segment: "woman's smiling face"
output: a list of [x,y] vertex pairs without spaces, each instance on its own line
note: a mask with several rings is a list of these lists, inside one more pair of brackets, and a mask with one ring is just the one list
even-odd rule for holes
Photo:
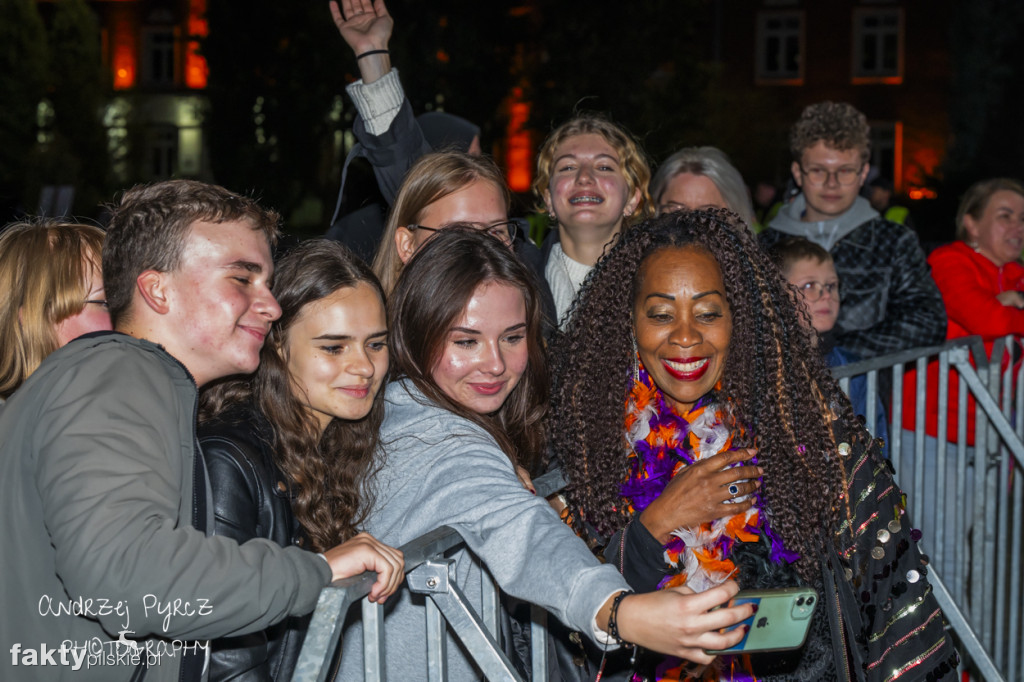
[[569,137],[556,147],[553,156],[548,190],[543,195],[549,211],[555,215],[560,225],[573,234],[580,231],[593,230],[602,233],[614,234],[619,229],[624,216],[634,212],[640,200],[640,190],[630,191],[618,152],[603,136],[595,133],[586,133]]
[[525,372],[528,364],[527,316],[525,299],[521,291],[513,285],[497,281],[489,281],[478,285],[462,314],[449,331],[441,356],[432,371],[432,378],[439,388],[453,401],[478,414],[490,414],[500,409]]
[[645,368],[665,398],[681,415],[690,410],[698,400],[714,388],[722,376],[731,340],[732,318],[720,267],[712,255],[696,246],[662,248],[647,256],[641,265],[638,289],[633,308],[634,331],[639,354]]

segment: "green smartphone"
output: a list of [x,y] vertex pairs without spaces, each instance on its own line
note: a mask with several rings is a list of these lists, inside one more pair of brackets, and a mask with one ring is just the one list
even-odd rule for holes
[[735,646],[724,650],[706,651],[711,655],[734,653],[747,653],[796,649],[803,646],[819,596],[812,587],[798,587],[760,590],[740,591],[731,601],[731,606],[750,602],[756,606],[755,615],[728,629],[747,625],[748,629],[744,638]]

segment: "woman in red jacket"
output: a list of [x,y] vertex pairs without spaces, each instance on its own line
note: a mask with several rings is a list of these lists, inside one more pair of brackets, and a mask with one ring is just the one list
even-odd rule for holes
[[[976,183],[967,192],[961,202],[957,216],[957,241],[938,248],[928,258],[933,277],[941,293],[947,314],[947,339],[978,335],[984,339],[986,352],[991,352],[995,339],[1010,334],[1024,335],[1024,268],[1019,261],[1024,246],[1024,186],[1014,180],[997,178]],[[955,442],[957,431],[957,393],[955,373],[951,373],[947,440]],[[937,395],[930,390],[926,427],[928,435],[937,436]],[[905,427],[912,429],[914,386],[908,379],[904,389],[909,400],[905,408]],[[974,429],[974,400],[968,406],[968,439],[973,445]],[[937,386],[937,365],[929,370],[929,386]]]
[[[986,354],[990,355],[996,339],[1011,334],[1024,336],[1024,267],[1020,262],[1024,241],[1024,187],[1014,179],[997,178],[976,182],[963,196],[957,214],[957,241],[934,250],[928,259],[933,277],[941,293],[947,314],[947,340],[976,335],[983,337]],[[925,501],[925,513],[921,520],[922,527],[933,536],[943,529],[931,528],[932,510],[941,503],[932,493],[938,448],[938,362],[934,361],[929,364],[927,383],[925,466],[925,493],[917,496]],[[958,430],[958,373],[950,370],[946,442],[956,443]],[[950,586],[962,584],[965,575],[954,579],[951,552],[957,541],[953,536],[954,514],[947,514],[946,536],[952,540],[939,562],[940,577]],[[916,405],[916,378],[914,372],[908,372],[904,380],[904,429],[913,429]],[[946,448],[946,501],[956,500],[955,448],[951,445]],[[968,445],[973,446],[975,430],[975,400],[968,396],[966,429]],[[906,465],[914,454],[913,435],[905,430],[902,450]],[[965,498],[960,502],[962,511],[969,514],[972,485],[968,466]],[[900,478],[908,486],[913,469],[903,466]],[[968,464],[973,460],[973,453],[968,453]]]

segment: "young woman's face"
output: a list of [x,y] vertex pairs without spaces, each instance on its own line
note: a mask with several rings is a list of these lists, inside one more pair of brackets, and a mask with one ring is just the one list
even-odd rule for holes
[[620,228],[623,218],[635,211],[641,196],[639,190],[630,191],[618,152],[602,135],[589,133],[569,137],[555,148],[548,190],[543,195],[549,211],[555,215],[559,223],[574,237],[579,230],[581,236],[588,230],[614,233]]
[[428,205],[420,212],[417,222],[422,228],[411,230],[402,225],[395,232],[395,240],[399,256],[403,263],[407,263],[421,246],[434,235],[435,231],[456,223],[472,225],[478,229],[485,230],[492,226],[508,222],[507,207],[503,190],[487,180],[475,180],[462,188],[444,196]]
[[463,313],[448,332],[442,354],[432,371],[432,378],[439,388],[453,401],[478,414],[491,414],[499,409],[520,380],[528,365],[528,352],[526,306],[523,295],[517,287],[502,282],[484,282],[476,288]]
[[89,259],[86,263],[89,278],[87,284],[87,293],[84,306],[80,312],[61,321],[56,324],[55,330],[59,346],[63,346],[72,340],[84,334],[99,331],[107,331],[112,329],[111,319],[108,311],[100,267]]
[[722,376],[731,340],[732,318],[720,269],[714,257],[702,250],[693,247],[675,248],[659,249],[644,260],[640,272],[640,284],[633,308],[634,330],[638,351],[645,368],[667,401],[683,414],[714,387]]
[[340,288],[325,298],[306,304],[286,334],[283,352],[295,395],[319,424],[322,432],[332,419],[359,420],[368,414],[388,368],[387,330],[385,309],[378,292],[370,284],[360,283],[354,287]]

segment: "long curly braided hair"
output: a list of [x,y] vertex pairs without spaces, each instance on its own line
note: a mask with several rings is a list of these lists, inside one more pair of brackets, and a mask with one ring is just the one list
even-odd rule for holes
[[802,555],[795,568],[807,580],[818,574],[817,556],[823,541],[823,529],[836,529],[839,518],[849,516],[848,502],[840,496],[845,487],[845,471],[836,450],[837,419],[855,433],[863,429],[836,381],[830,376],[821,353],[812,347],[812,328],[797,304],[797,292],[788,284],[736,215],[724,210],[671,213],[628,228],[590,274],[570,313],[570,322],[552,343],[553,388],[549,426],[550,445],[560,458],[568,481],[567,496],[577,518],[608,535],[629,521],[621,505],[620,486],[626,475],[628,446],[624,436],[625,403],[634,361],[632,318],[641,265],[648,256],[664,248],[695,247],[710,253],[720,265],[734,328],[717,401],[730,403],[732,419],[744,429],[746,441],[734,443],[736,447],[756,445],[763,474],[764,513],[789,548]]

